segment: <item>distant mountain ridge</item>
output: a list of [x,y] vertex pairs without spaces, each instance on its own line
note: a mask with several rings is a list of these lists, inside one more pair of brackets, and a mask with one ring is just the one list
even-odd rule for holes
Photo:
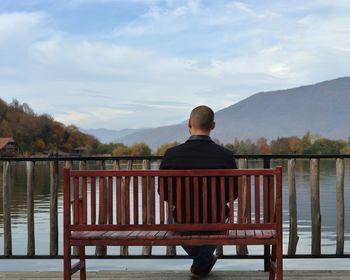
[[[302,136],[307,132],[316,133],[331,139],[348,139],[350,135],[350,77],[345,77],[310,85],[289,89],[257,93],[233,105],[216,112],[216,127],[212,134],[212,138],[216,138],[222,143],[232,143],[235,138],[242,139],[250,139],[254,140],[260,137],[264,137],[271,140],[279,137]],[[154,149],[162,144],[176,141],[182,142],[189,137],[186,122],[174,125],[147,129],[119,137],[116,141],[129,145],[139,142],[144,142]]]
[[86,129],[80,128],[80,131],[94,136],[100,141],[103,143],[107,143],[116,142],[117,139],[128,135],[136,132],[144,130],[145,129],[130,129],[130,128],[119,130],[114,130],[102,128],[96,129]]

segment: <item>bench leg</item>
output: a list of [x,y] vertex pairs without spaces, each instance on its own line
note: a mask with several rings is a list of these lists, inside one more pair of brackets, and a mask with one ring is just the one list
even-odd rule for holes
[[64,280],[71,280],[71,249],[69,245],[68,244],[64,244]]
[[86,278],[86,267],[85,246],[79,246],[79,251],[80,261],[82,265],[82,266],[80,270],[80,280],[85,280]]
[[282,280],[283,278],[283,257],[282,246],[275,245],[273,246],[272,247],[271,264],[270,269],[269,280],[275,280],[276,275],[277,276],[277,280]]
[[272,251],[270,263],[269,272],[269,280],[275,280],[276,270],[276,247],[274,244],[272,247]]
[[276,247],[276,254],[277,254],[276,258],[277,272],[276,270],[277,276],[277,280],[283,280],[283,249],[282,244],[278,244]]

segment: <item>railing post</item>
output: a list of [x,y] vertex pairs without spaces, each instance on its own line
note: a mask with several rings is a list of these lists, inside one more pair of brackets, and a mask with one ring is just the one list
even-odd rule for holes
[[57,205],[58,199],[58,162],[59,161],[55,160],[54,161],[50,161],[50,255],[53,256],[57,256],[58,254],[58,209]]
[[[243,222],[246,222],[246,181],[244,177],[242,180],[242,197],[244,198],[243,201],[243,212],[242,219],[243,217]],[[237,245],[236,248],[236,254],[239,255],[248,255],[248,249],[247,245]],[[248,162],[246,158],[240,158],[238,161],[238,168],[240,169],[244,169],[248,168]]]
[[[271,253],[270,246],[268,245],[264,245],[264,271],[266,272],[270,271],[270,261]],[[264,168],[266,169],[270,168],[270,158],[265,157],[264,160]],[[270,205],[270,196],[269,187],[268,189],[268,195],[267,193],[268,201],[268,205]],[[270,220],[270,208],[269,206],[267,210],[268,214],[268,220]],[[271,185],[269,183],[269,181],[267,185]],[[270,180],[270,178],[267,179]]]
[[298,238],[297,217],[297,205],[296,192],[295,169],[295,159],[289,159],[288,162],[288,180],[289,202],[289,236],[288,255],[294,255],[296,254],[296,250],[299,237]]
[[337,233],[336,254],[339,255],[343,255],[344,253],[344,213],[345,209],[344,204],[344,160],[340,158],[336,158],[336,198],[337,220]]
[[9,161],[4,161],[3,164],[3,207],[4,239],[4,256],[12,256],[12,242],[11,221],[10,198],[10,169],[11,169]]
[[35,231],[34,224],[35,226],[34,219],[34,166],[34,162],[32,161],[28,161],[26,162],[27,184],[27,255],[30,256],[34,256],[35,254]]
[[321,255],[321,222],[320,203],[319,180],[319,159],[310,159],[311,193],[311,208],[312,230],[312,255]]

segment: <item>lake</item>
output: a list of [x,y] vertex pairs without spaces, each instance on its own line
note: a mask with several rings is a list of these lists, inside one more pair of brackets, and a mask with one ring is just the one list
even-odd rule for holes
[[[335,254],[336,248],[336,180],[335,159],[320,159],[320,191],[322,223],[322,244],[321,253],[326,254]],[[25,255],[27,247],[26,184],[26,168],[25,163],[19,162],[14,165],[11,171],[11,186],[10,196],[11,202],[13,246],[13,255]],[[35,214],[35,239],[37,255],[49,255],[49,223],[50,179],[49,164],[37,161],[35,169],[35,190],[34,194]],[[310,187],[309,160],[296,159],[296,179],[298,214],[298,230],[299,240],[296,254],[311,254]],[[177,260],[89,260],[88,269],[138,269],[142,270],[153,269],[187,269],[190,261],[185,259]],[[12,260],[0,260],[0,270],[62,270],[62,260]],[[347,269],[349,260],[345,259],[326,260],[322,259],[308,260],[294,260],[288,259],[284,261],[286,269],[318,269],[322,268],[335,269]],[[288,243],[288,225],[289,221],[288,204],[287,160],[272,160],[271,166],[282,165],[284,174],[283,181],[283,197],[284,209],[283,213],[284,227],[284,252],[287,253]],[[218,269],[235,269],[239,270],[246,269],[263,269],[263,260],[219,260]],[[347,199],[345,205],[345,254],[350,254],[350,223],[350,206]],[[345,158],[345,198],[350,197],[350,160]],[[58,207],[59,211],[59,228],[63,228],[62,211],[63,200],[62,187],[62,175],[59,191]],[[2,203],[2,190],[0,196],[0,252],[3,253],[3,226]],[[254,254],[262,254],[262,246],[249,246],[249,253]],[[262,161],[249,160],[249,168],[262,167]],[[59,254],[63,254],[63,237],[60,230],[59,237]],[[162,247],[154,247],[153,252],[157,254],[164,254],[166,250]],[[236,250],[229,246],[224,248],[224,253],[232,254]],[[119,254],[119,247],[110,247],[107,252]],[[130,248],[130,254],[140,254],[141,248]],[[178,254],[183,254],[182,249],[178,247]],[[95,249],[91,248],[87,253],[93,253]],[[157,162],[151,168],[157,168]],[[0,181],[2,187],[2,175]],[[0,169],[2,173],[2,164]]]

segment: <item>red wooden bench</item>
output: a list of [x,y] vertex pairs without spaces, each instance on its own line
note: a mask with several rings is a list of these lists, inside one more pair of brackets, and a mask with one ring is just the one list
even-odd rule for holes
[[[73,273],[80,271],[80,279],[86,279],[85,246],[139,246],[192,245],[271,245],[272,249],[269,279],[275,279],[282,280],[282,172],[281,167],[271,169],[174,170],[120,171],[93,170],[87,171],[64,170],[64,280],[70,279]],[[216,223],[208,223],[208,211],[207,207],[202,207],[203,213],[194,212],[194,223],[188,224],[189,214],[185,213],[185,221],[182,221],[183,214],[177,210],[177,223],[169,224],[166,220],[172,220],[172,210],[174,205],[181,210],[181,203],[190,203],[187,199],[185,201],[169,199],[169,203],[163,201],[165,183],[167,184],[168,196],[172,197],[174,188],[179,192],[184,192],[187,196],[191,187],[195,193],[194,206],[199,205],[201,198],[204,206],[210,198],[213,204],[217,203],[215,197],[219,193],[221,201],[225,201],[225,188],[229,188],[229,203],[230,209],[227,220],[223,214]],[[71,253],[72,246],[79,246],[79,261],[72,266]],[[210,185],[214,199],[208,197],[207,189]],[[238,189],[238,199],[233,199],[234,187]],[[217,207],[211,207],[212,218],[216,216]],[[198,223],[200,215],[203,219],[202,223]],[[247,217],[243,218],[244,206]],[[215,191],[218,187],[222,192]]]

